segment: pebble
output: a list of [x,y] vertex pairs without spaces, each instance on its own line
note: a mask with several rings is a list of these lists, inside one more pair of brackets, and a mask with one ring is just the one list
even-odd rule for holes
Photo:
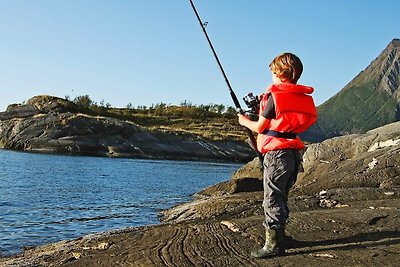
[[229,229],[234,232],[239,232],[240,230],[236,225],[229,221],[221,221],[220,223],[223,225],[227,226],[228,228]]
[[101,242],[103,243],[98,244],[97,249],[100,250],[106,250],[110,247],[110,243],[106,242]]

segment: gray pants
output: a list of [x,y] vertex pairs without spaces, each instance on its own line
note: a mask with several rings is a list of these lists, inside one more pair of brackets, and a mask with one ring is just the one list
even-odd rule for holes
[[265,218],[264,226],[267,228],[280,228],[284,227],[289,216],[289,211],[287,203],[288,201],[288,194],[290,189],[296,182],[300,161],[301,159],[299,151],[294,149],[286,149],[282,150],[270,151],[265,154],[264,159],[264,199],[263,203]]

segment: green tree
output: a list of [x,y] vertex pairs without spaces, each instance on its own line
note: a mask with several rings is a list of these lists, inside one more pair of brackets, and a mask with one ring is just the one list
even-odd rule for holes
[[83,96],[78,96],[72,101],[76,104],[82,106],[86,108],[90,108],[94,103],[89,96],[90,95],[81,95]]

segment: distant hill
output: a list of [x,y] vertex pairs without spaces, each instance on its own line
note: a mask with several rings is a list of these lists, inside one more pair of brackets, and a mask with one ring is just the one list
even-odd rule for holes
[[400,39],[394,39],[388,45],[372,63],[343,88],[340,92],[318,107],[318,122],[305,133],[301,136],[306,140],[315,141],[321,141],[328,138],[353,133],[364,133],[368,130],[400,120]]

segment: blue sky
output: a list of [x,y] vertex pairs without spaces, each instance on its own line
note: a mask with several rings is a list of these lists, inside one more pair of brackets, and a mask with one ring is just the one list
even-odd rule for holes
[[[71,98],[87,94],[96,102],[105,101],[116,107],[124,107],[131,102],[134,106],[160,103],[179,104],[184,100],[197,104],[215,103],[233,106],[225,83],[192,10],[188,0],[0,0],[0,110],[4,111],[9,103],[19,103],[36,95],[45,94]],[[304,72],[299,83],[315,86],[315,102],[320,105],[340,90],[378,55],[393,38],[400,38],[398,14],[400,0],[334,0],[295,0],[278,1],[256,0],[193,0],[203,20],[208,22],[207,30],[234,90],[239,98],[249,92],[261,93],[271,81],[268,65],[277,54],[288,51],[296,54],[303,60]]]

